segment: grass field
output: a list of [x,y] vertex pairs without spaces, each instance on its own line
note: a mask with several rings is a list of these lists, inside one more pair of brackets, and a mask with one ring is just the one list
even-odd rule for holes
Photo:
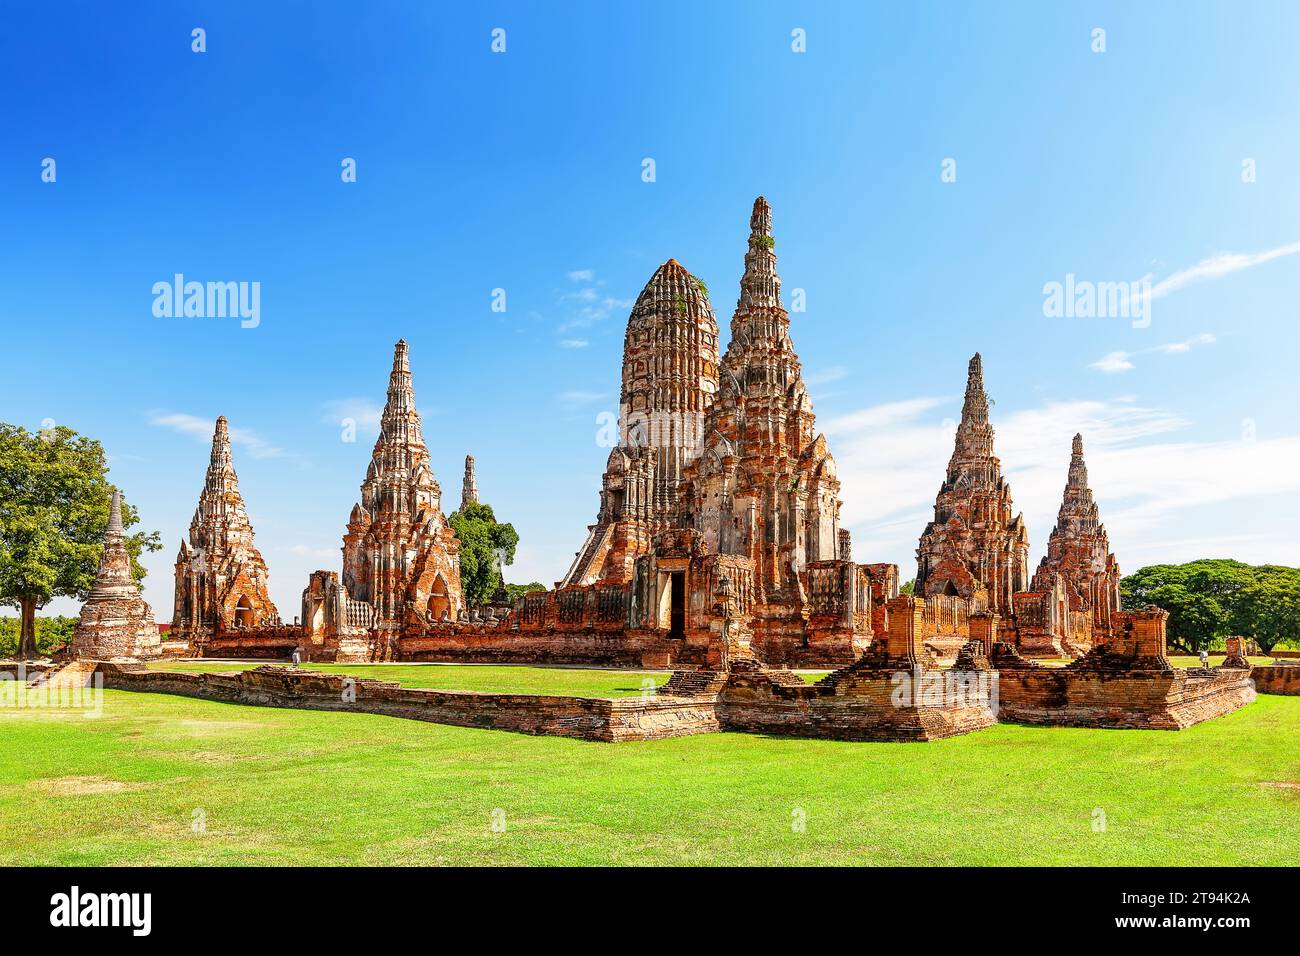
[[[451,727],[379,716],[250,707],[155,694],[108,691],[100,719],[21,710],[0,714],[0,864],[1114,864],[1294,864],[1300,856],[1300,698],[1265,696],[1234,714],[1179,732],[1034,728],[1002,725],[964,737],[926,744],[874,744],[782,739],[732,733],[613,745]],[[493,811],[503,811],[504,833],[492,830]]]
[[[546,667],[477,665],[404,664],[336,664],[307,662],[302,666],[313,671],[350,675],[358,679],[366,678],[397,682],[403,686],[446,690],[604,697],[636,696],[666,682],[670,675],[666,671],[649,672]],[[150,670],[205,672],[236,672],[261,666],[256,662],[169,661],[150,662]]]

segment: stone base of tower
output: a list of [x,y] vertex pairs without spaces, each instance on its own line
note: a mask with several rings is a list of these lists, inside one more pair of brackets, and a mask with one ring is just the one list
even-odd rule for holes
[[715,710],[719,724],[725,729],[808,737],[871,741],[928,741],[964,734],[992,726],[997,720],[995,709],[997,680],[978,642],[968,642],[953,668],[928,668],[924,663],[926,652],[918,639],[924,630],[923,603],[906,596],[891,604],[890,629],[858,661],[811,685],[789,672],[768,670],[750,661],[731,669],[717,697]]
[[992,659],[999,672],[1000,720],[1043,725],[1127,729],[1179,729],[1232,712],[1253,701],[1256,693],[1249,665],[1190,669],[1172,667],[1165,654],[1167,612],[1154,610],[1114,614],[1111,636],[1070,665],[1054,668],[1035,664],[1005,643],[996,644]]
[[162,642],[149,605],[137,598],[89,603],[84,606],[71,643],[71,657],[85,660],[107,660],[120,658],[143,659],[159,657],[162,653]]

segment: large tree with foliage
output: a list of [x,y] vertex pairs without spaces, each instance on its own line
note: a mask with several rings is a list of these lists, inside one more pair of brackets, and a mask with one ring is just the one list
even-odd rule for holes
[[1300,636],[1300,569],[1274,565],[1252,566],[1238,561],[1222,559],[1204,559],[1180,565],[1158,565],[1146,567],[1123,579],[1120,586],[1125,609],[1152,604],[1169,611],[1170,640],[1175,646],[1194,654],[1232,634],[1250,636],[1267,652],[1280,643],[1296,641]]
[[460,563],[462,590],[466,603],[471,606],[483,605],[490,600],[502,582],[502,568],[512,563],[519,538],[511,523],[498,523],[490,505],[474,502],[453,513],[448,520],[460,541]]
[[[37,654],[35,612],[57,596],[84,600],[92,587],[100,556],[114,486],[108,482],[103,445],[64,426],[29,433],[23,427],[0,423],[0,604],[19,609],[18,657],[31,657]],[[161,546],[157,532],[138,532],[125,538],[137,581],[146,574],[137,557],[145,549],[156,552]],[[139,521],[137,511],[123,500],[122,523],[127,528]]]

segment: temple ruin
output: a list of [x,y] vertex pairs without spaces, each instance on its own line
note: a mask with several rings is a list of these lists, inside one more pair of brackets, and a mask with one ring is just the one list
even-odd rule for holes
[[981,355],[977,352],[970,361],[963,409],[945,479],[936,499],[933,519],[922,534],[917,551],[918,566],[914,592],[923,597],[958,596],[975,607],[1006,615],[1012,611],[1012,595],[1028,588],[1028,533],[1020,513],[1014,515],[1010,486],[1002,476],[1001,465],[993,450],[994,432],[989,420],[989,398],[985,391]]
[[[725,728],[849,739],[928,740],[984,728],[999,719],[1080,726],[1177,728],[1232,710],[1253,699],[1250,665],[1240,653],[1208,671],[1172,668],[1165,654],[1165,611],[1119,609],[1119,568],[1090,487],[1080,434],[1075,436],[1059,514],[1036,573],[1028,573],[1029,534],[996,455],[981,354],[969,361],[962,414],[933,515],[918,539],[915,593],[902,595],[897,565],[855,562],[850,532],[841,526],[841,487],[833,455],[817,424],[781,297],[770,206],[762,196],[753,204],[729,343],[719,360],[719,329],[705,284],[673,258],[656,269],[632,308],[623,345],[619,438],[601,477],[597,517],[557,587],[467,608],[461,588],[458,539],[447,521],[417,412],[408,346],[397,342],[378,436],[342,541],[342,571],[316,570],[303,593],[301,624],[283,626],[266,590],[266,573],[238,490],[225,418],[219,419],[203,493],[176,565],[175,635],[201,656],[284,657],[293,649],[316,661],[457,661],[671,668],[674,674],[653,702],[602,708],[571,704],[597,740],[669,735],[680,717],[682,733]],[[452,722],[472,719],[475,704],[432,693],[390,695],[376,683],[377,708],[434,707]],[[568,733],[565,716],[519,697],[505,703],[512,729]],[[82,655],[133,647],[120,626],[94,644],[88,626],[108,592],[98,588],[83,614]],[[243,694],[277,680],[266,674],[247,681],[195,681],[196,693]],[[479,500],[474,457],[466,456],[460,507]],[[816,685],[790,673],[791,667],[831,669]],[[167,679],[123,680],[171,686]]]
[[157,656],[161,651],[161,640],[151,607],[143,598],[131,570],[131,559],[125,545],[120,493],[115,490],[112,494],[103,547],[93,588],[82,606],[71,644],[71,653],[74,658],[108,659],[121,657],[144,658]]
[[651,551],[653,535],[678,525],[683,469],[699,455],[706,413],[718,388],[718,326],[704,285],[673,258],[657,268],[632,307],[625,336],[620,399],[620,442],[610,453],[602,480],[597,519],[558,588],[596,584],[625,584],[632,579],[635,560]]
[[[343,661],[390,660],[400,655],[398,644],[406,629],[457,621],[464,607],[460,579],[459,542],[441,509],[441,487],[432,472],[415,400],[407,342],[397,341],[380,430],[361,489],[361,500],[353,506],[343,541],[342,579],[330,571],[316,571],[303,596],[304,634],[310,655]],[[467,478],[472,480],[472,462],[467,462]]]
[[297,628],[285,627],[269,593],[268,568],[254,541],[254,532],[245,507],[234,466],[227,418],[223,415],[216,420],[208,468],[187,538],[182,540],[175,564],[175,596],[171,640],[187,642],[194,656],[224,652],[237,657],[243,646],[257,640],[281,651],[296,644]]

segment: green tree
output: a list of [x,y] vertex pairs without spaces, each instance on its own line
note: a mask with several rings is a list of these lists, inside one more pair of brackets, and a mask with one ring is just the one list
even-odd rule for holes
[[[1300,569],[1274,565],[1254,566],[1228,559],[1202,559],[1179,565],[1157,565],[1146,567],[1121,580],[1122,605],[1128,610],[1154,603],[1170,612],[1170,636],[1182,646],[1197,649],[1233,634],[1249,636],[1267,651],[1300,637]],[[1214,632],[1207,637],[1205,631],[1213,625]]]
[[506,584],[505,587],[509,600],[512,604],[525,594],[531,592],[549,590],[544,584],[538,582],[534,582],[529,584]]
[[[62,425],[32,434],[19,426],[0,423],[0,605],[19,609],[18,657],[31,657],[37,654],[36,611],[58,595],[84,600],[94,584],[114,486],[108,482],[103,445]],[[124,539],[137,581],[146,573],[137,560],[143,549],[155,551],[162,547],[157,532],[139,532]],[[122,523],[126,528],[139,522],[136,509],[122,501]]]
[[1262,574],[1240,591],[1242,626],[1236,629],[1241,633],[1250,635],[1267,654],[1280,643],[1290,642],[1300,635],[1300,575],[1288,576],[1273,574]]
[[915,579],[911,579],[900,586],[899,591],[900,594],[904,594],[911,595],[915,593]]
[[471,606],[483,605],[488,602],[502,582],[501,568],[512,563],[519,538],[512,524],[496,522],[492,506],[482,503],[469,503],[465,508],[454,513],[447,519],[460,540],[460,562],[462,590],[466,603]]
[[1225,632],[1229,616],[1218,600],[1207,594],[1191,590],[1180,584],[1167,584],[1152,590],[1152,602],[1169,612],[1168,638],[1176,647],[1191,655],[1199,654],[1202,648],[1208,649],[1217,637]]
[[[53,616],[53,617],[36,617],[35,626],[37,651],[38,655],[46,655],[61,649],[69,643],[78,621],[77,617]],[[17,652],[19,642],[20,622],[19,618],[0,616],[0,659],[14,656]]]

